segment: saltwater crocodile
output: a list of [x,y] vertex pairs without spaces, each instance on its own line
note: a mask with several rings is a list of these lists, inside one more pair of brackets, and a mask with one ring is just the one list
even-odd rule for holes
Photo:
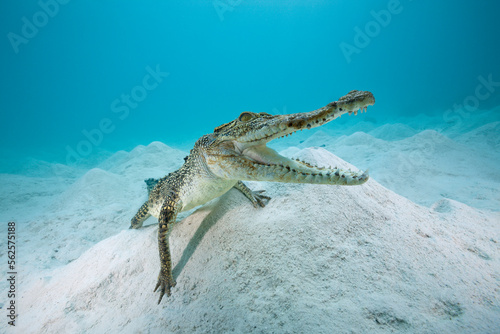
[[198,139],[182,167],[176,171],[158,180],[147,180],[148,188],[152,188],[148,199],[141,207],[131,222],[130,228],[138,229],[150,215],[159,219],[158,240],[161,267],[155,291],[160,288],[159,304],[166,293],[168,297],[176,283],[173,279],[171,257],[169,246],[169,233],[179,212],[189,210],[222,195],[234,187],[242,192],[254,205],[264,207],[266,202],[270,197],[262,195],[262,191],[252,191],[241,180],[340,185],[357,185],[365,183],[369,177],[367,172],[357,172],[335,168],[318,167],[305,162],[286,158],[266,146],[268,141],[290,135],[299,130],[321,126],[346,113],[357,114],[357,110],[366,111],[367,106],[373,105],[375,101],[372,93],[364,91],[351,91],[346,95],[322,108],[309,112],[284,115],[272,115],[265,113],[242,112],[237,119],[217,127],[213,133],[205,135]]

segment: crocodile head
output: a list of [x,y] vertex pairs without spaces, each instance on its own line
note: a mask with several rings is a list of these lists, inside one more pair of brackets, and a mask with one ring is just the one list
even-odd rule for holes
[[346,113],[356,115],[358,110],[366,111],[367,107],[374,104],[374,98],[371,92],[353,90],[346,95],[322,108],[309,112],[284,115],[272,115],[264,113],[243,112],[237,119],[215,128],[214,133],[201,138],[198,144],[208,167],[217,176],[225,179],[278,182],[353,185],[361,184],[367,181],[369,177],[366,172],[347,171],[336,168],[317,167],[303,161],[293,160],[280,155],[272,149],[265,146],[269,141],[290,135],[299,130],[309,129],[323,125]]

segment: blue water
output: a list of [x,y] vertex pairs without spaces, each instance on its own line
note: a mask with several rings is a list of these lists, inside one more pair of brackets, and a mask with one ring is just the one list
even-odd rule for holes
[[[373,91],[377,101],[370,114],[370,121],[381,124],[403,116],[444,113],[456,104],[470,103],[469,109],[488,109],[500,104],[500,87],[491,84],[500,82],[500,52],[498,15],[500,8],[499,1],[431,1],[427,0],[375,1],[242,1],[232,0],[210,1],[43,1],[0,1],[1,50],[0,105],[2,110],[0,151],[3,156],[2,168],[16,160],[30,156],[50,161],[73,162],[73,158],[90,159],[103,150],[131,149],[137,145],[157,140],[186,149],[200,136],[211,131],[215,127],[236,117],[244,110],[274,113],[292,113],[316,109],[355,89]],[[479,98],[476,87],[482,84]]]

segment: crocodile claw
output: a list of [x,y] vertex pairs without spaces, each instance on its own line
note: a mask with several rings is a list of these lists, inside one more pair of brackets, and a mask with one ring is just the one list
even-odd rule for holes
[[155,293],[160,287],[159,293],[160,291],[160,296],[158,302],[159,305],[164,295],[170,296],[171,294],[171,288],[175,287],[176,283],[172,276],[167,274],[161,270],[160,271],[155,289],[154,290]]
[[255,208],[257,208],[259,204],[261,208],[262,207],[265,207],[266,203],[264,202],[265,200],[268,201],[272,198],[271,197],[264,195],[262,195],[260,194],[266,190],[260,190],[258,191],[253,191],[252,193],[253,197],[252,202]]

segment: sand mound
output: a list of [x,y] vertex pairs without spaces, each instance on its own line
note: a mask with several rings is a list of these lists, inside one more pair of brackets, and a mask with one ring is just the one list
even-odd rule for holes
[[369,132],[369,134],[377,138],[382,139],[388,141],[392,141],[399,140],[413,136],[418,132],[411,127],[405,124],[397,123],[395,124],[385,124],[380,126]]
[[[424,130],[413,136],[401,140],[393,141],[382,140],[362,132],[357,132],[349,136],[341,136],[333,142],[323,145],[325,149],[354,164],[363,169],[369,168],[373,177],[386,187],[404,196],[421,205],[429,206],[443,197],[450,198],[481,208],[492,210],[498,210],[500,201],[498,189],[500,182],[498,172],[498,152],[490,149],[478,149],[453,140],[434,130]],[[283,152],[288,156],[296,154],[297,148],[289,148]],[[491,133],[487,131],[480,131],[485,137],[491,139]],[[322,142],[310,140],[310,145],[321,146]]]
[[[35,277],[20,290],[18,328],[24,333],[103,332],[248,333],[342,333],[429,332],[436,333],[495,332],[500,326],[498,277],[500,273],[498,215],[484,213],[450,200],[442,200],[430,209],[419,206],[370,180],[363,186],[347,187],[269,183],[249,183],[253,189],[264,189],[274,198],[264,209],[255,209],[242,194],[234,190],[200,208],[175,226],[170,238],[177,284],[171,297],[156,306],[157,294],[153,293],[159,266],[156,242],[156,225],[136,231],[125,230],[128,222],[124,222],[122,231],[96,244],[72,262],[52,271],[41,278]],[[323,149],[297,151],[299,158],[315,159],[319,165],[350,166],[345,162]],[[95,170],[86,176],[99,178],[103,172]],[[136,189],[134,195],[143,196]]]
[[500,122],[492,122],[479,127],[471,131],[457,137],[456,140],[462,143],[478,148],[486,148],[486,151],[491,150],[497,154],[500,150],[500,138],[498,134],[500,133]]
[[121,151],[111,157],[106,161],[100,167],[114,173],[131,177],[137,175],[141,175],[145,178],[150,177],[161,177],[168,173],[164,172],[178,169],[184,162],[183,158],[187,155],[187,153],[170,147],[160,142],[153,142],[147,146],[140,145],[135,148],[129,153]]

